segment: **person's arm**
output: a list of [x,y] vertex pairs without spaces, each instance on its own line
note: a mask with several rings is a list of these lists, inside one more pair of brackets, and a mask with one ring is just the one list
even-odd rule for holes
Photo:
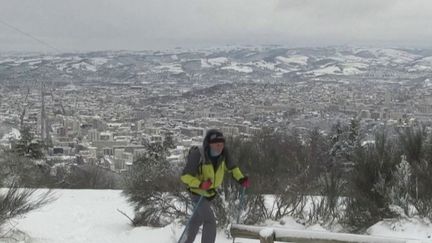
[[181,178],[181,181],[191,188],[199,188],[201,183],[201,182],[196,176],[199,172],[199,168],[200,164],[201,156],[199,149],[198,149],[191,151],[191,152],[188,156],[187,160],[186,165],[183,170]]

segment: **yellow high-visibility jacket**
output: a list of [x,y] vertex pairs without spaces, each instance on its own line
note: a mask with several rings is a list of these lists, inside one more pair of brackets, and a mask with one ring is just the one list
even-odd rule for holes
[[[208,157],[206,152],[203,147],[197,147],[197,149],[192,149],[188,156],[186,164],[181,177],[181,181],[187,185],[189,191],[193,193],[207,197],[212,197],[216,195],[216,190],[222,183],[225,172],[231,173],[234,179],[238,181],[245,177],[244,176],[238,166],[232,162],[227,149],[225,147],[219,158],[215,167],[212,162]],[[209,179],[213,183],[209,190],[204,190],[199,188],[200,184]]]

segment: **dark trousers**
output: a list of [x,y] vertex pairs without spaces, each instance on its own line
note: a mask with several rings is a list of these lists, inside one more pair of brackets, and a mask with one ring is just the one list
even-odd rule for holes
[[[212,209],[211,208],[211,201],[204,197],[201,201],[195,213],[191,219],[190,223],[185,236],[186,240],[184,243],[193,243],[195,239],[201,225],[203,225],[201,243],[214,243],[216,235],[216,220]],[[191,198],[195,205],[199,202],[200,196],[191,194]]]

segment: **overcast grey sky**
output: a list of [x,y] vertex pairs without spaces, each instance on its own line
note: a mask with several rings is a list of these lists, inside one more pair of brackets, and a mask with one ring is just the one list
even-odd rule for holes
[[432,0],[426,0],[0,0],[0,51],[51,51],[49,48],[5,25],[2,21],[15,27],[63,51],[120,50],[137,50],[164,49],[178,46],[189,47],[205,47],[232,44],[280,44],[290,46],[310,46],[351,44],[360,45],[429,47],[432,40]]

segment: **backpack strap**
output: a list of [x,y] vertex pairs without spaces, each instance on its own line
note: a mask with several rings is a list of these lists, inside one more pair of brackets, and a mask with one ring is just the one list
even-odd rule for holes
[[199,163],[200,165],[204,164],[205,160],[205,155],[203,146],[198,146],[198,147],[200,154],[200,159]]
[[203,146],[196,146],[196,149],[198,149],[200,153],[200,159],[198,165],[199,173],[202,174],[202,165],[203,165],[205,161],[205,157],[204,150]]

